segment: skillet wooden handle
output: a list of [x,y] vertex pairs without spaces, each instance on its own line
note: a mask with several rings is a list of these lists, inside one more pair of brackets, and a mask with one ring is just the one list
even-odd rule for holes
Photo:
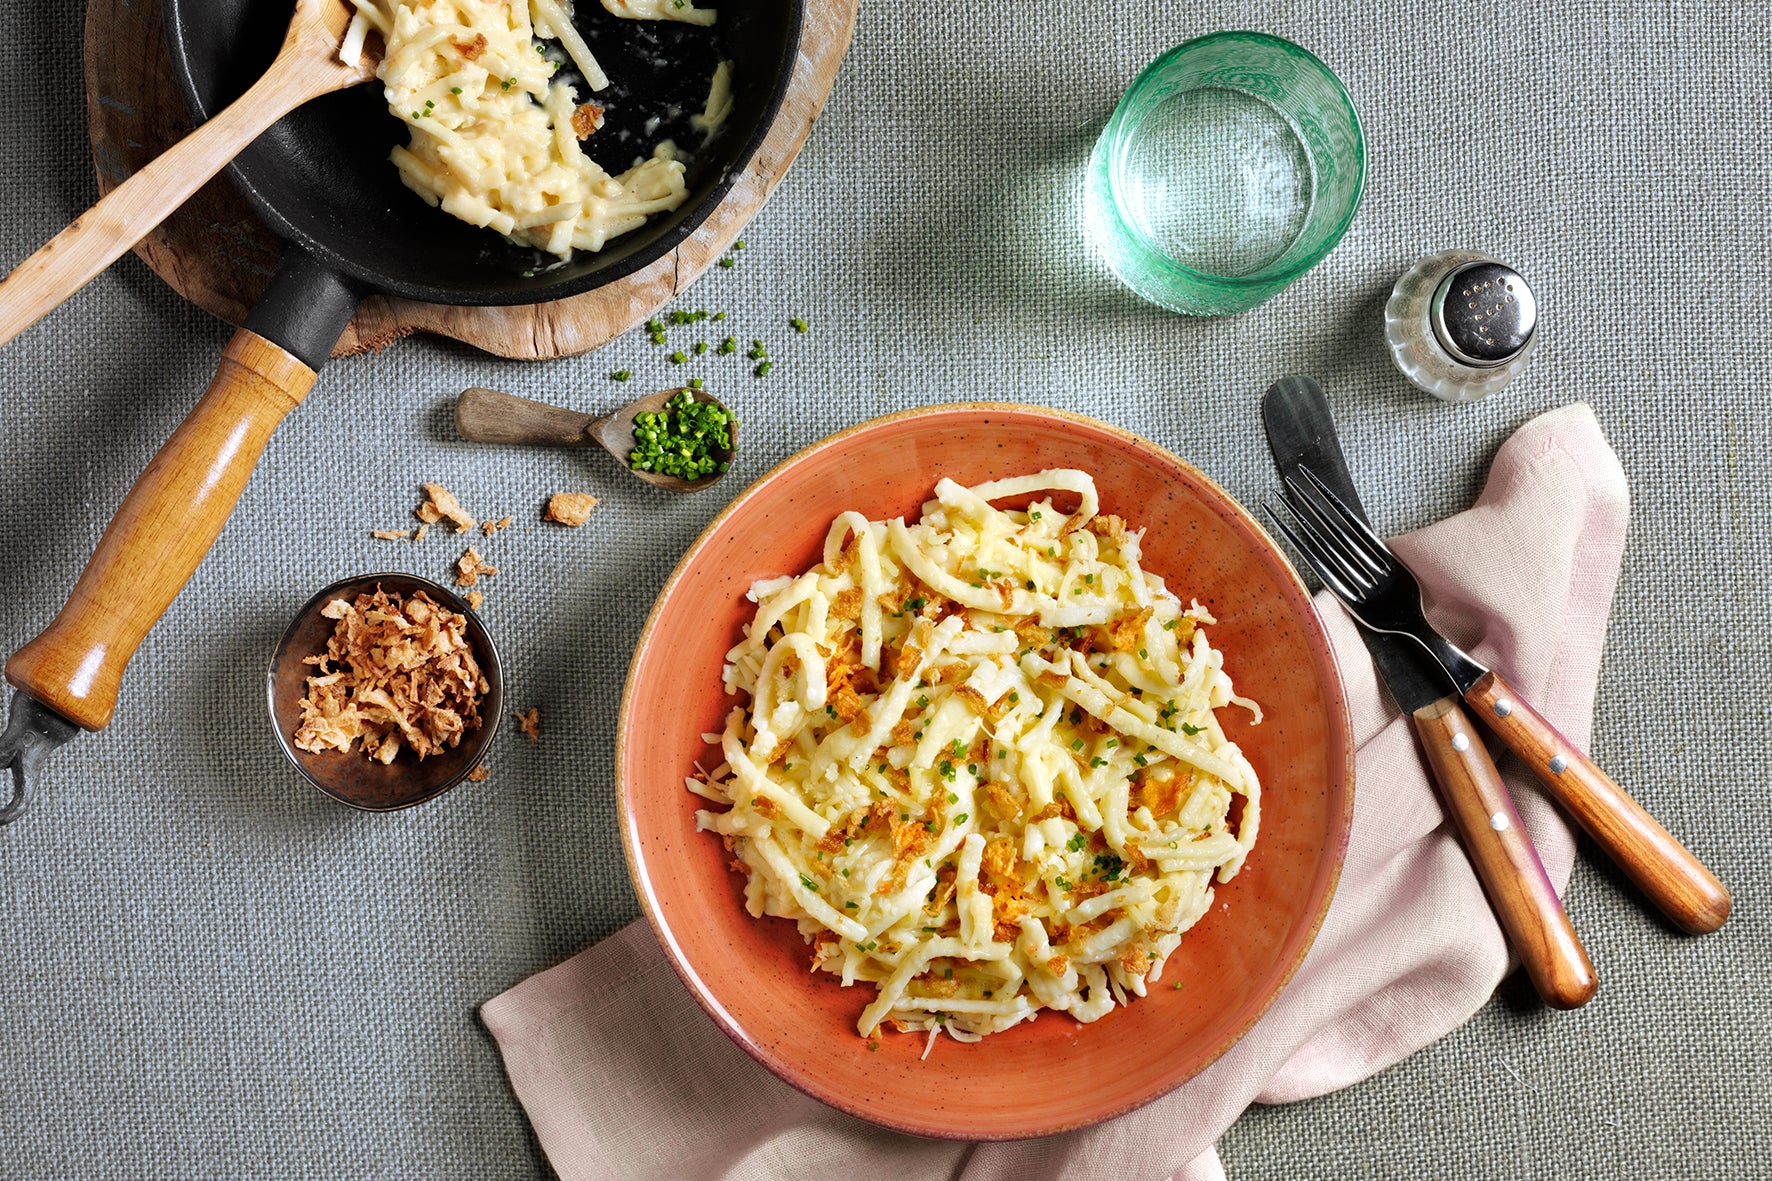
[[1455,697],[1449,696],[1414,712],[1412,720],[1468,855],[1503,930],[1542,999],[1553,1008],[1572,1009],[1592,998],[1598,986],[1596,973],[1520,821],[1511,798],[1481,740]]
[[1465,695],[1468,703],[1527,766],[1552,795],[1602,849],[1670,920],[1689,933],[1700,934],[1718,930],[1728,918],[1731,896],[1713,873],[1498,675],[1490,671]]
[[229,342],[212,384],[183,423],[156,455],[122,503],[66,603],[50,627],[12,656],[4,669],[8,682],[88,730],[104,728],[114,711],[124,669],[140,643],[202,561],[227,520],[273,431],[310,389],[316,373],[278,346],[243,328]]

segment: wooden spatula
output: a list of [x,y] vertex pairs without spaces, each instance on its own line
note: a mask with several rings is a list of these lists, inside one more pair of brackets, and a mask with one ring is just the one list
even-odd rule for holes
[[108,194],[0,281],[0,347],[59,305],[150,232],[257,137],[288,112],[314,98],[373,78],[380,56],[380,45],[369,45],[356,68],[339,62],[339,48],[354,11],[347,0],[298,0],[283,46],[267,72],[240,98]]

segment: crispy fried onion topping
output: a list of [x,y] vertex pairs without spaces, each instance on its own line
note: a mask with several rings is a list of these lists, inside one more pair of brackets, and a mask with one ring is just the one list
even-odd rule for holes
[[293,740],[304,751],[348,750],[359,739],[365,756],[390,764],[404,746],[421,759],[457,746],[465,734],[480,727],[479,703],[490,688],[466,637],[466,618],[440,606],[422,591],[405,598],[377,589],[374,593],[328,602],[321,613],[337,622],[324,652],[304,659],[316,669],[307,679],[307,695],[300,701],[301,721]]

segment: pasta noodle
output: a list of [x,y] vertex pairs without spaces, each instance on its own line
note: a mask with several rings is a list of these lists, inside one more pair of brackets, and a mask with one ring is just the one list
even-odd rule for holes
[[711,78],[709,94],[703,111],[690,117],[691,126],[702,133],[704,142],[712,138],[720,129],[729,117],[734,107],[734,99],[731,81],[733,62],[724,60],[718,63]]
[[[802,575],[754,584],[757,614],[726,658],[725,688],[743,699],[715,735],[721,762],[687,784],[714,806],[696,812],[699,828],[723,837],[745,875],[748,912],[796,920],[817,969],[876,989],[856,1024],[864,1037],[883,1025],[974,1040],[1055,1009],[1092,1022],[1161,978],[1166,960],[1252,850],[1259,826],[1260,789],[1253,767],[1225,734],[1215,711],[1234,704],[1261,712],[1238,696],[1204,630],[1215,621],[1198,603],[1186,607],[1141,564],[1140,533],[1099,510],[1090,475],[1062,469],[971,487],[941,479],[916,524],[843,513],[829,527],[820,564]],[[999,510],[990,501],[1033,496],[1027,509]],[[1078,502],[1068,514],[1053,505],[1058,493]]]
[[[651,215],[677,208],[688,198],[684,167],[671,140],[658,145],[651,156],[618,175],[610,175],[583,151],[579,142],[602,124],[602,107],[577,102],[573,86],[555,75],[569,61],[595,92],[610,81],[573,24],[570,0],[524,0],[501,4],[479,0],[351,0],[357,10],[340,50],[341,59],[356,64],[369,31],[380,34],[386,47],[378,71],[391,111],[411,128],[411,141],[390,156],[406,185],[430,203],[471,224],[490,228],[514,241],[566,258],[575,250],[600,250],[610,239],[640,227]],[[671,12],[669,18],[711,23],[714,12],[689,7],[695,18]],[[550,56],[549,42],[557,43],[561,57]]]
[[602,0],[603,6],[614,15],[632,19],[674,20],[699,25],[710,25],[714,23],[716,15],[714,10],[697,8],[691,0]]

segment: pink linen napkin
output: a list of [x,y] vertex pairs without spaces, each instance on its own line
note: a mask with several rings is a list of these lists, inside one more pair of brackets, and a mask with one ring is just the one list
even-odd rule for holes
[[[1244,1039],[1198,1078],[1140,1110],[1095,1128],[1043,1140],[977,1146],[921,1140],[884,1131],[825,1107],[781,1082],[735,1047],[689,998],[643,920],[487,1002],[481,1010],[548,1159],[564,1181],[811,1178],[879,1174],[898,1181],[1075,1178],[1111,1175],[1155,1181],[1223,1181],[1214,1141],[1251,1102],[1277,1103],[1319,1095],[1363,1080],[1458,1027],[1480,1007],[1512,966],[1506,944],[1421,762],[1410,725],[1383,689],[1352,621],[1325,593],[1318,602],[1346,678],[1358,751],[1355,820],[1339,889],[1313,948],[1290,986]],[[1483,494],[1469,510],[1394,542],[1425,588],[1430,621],[1505,676],[1575,743],[1588,745],[1603,637],[1624,546],[1628,499],[1623,472],[1588,406],[1576,403],[1525,424],[1498,452]],[[1511,758],[1501,767],[1548,874],[1560,891],[1568,881],[1576,848],[1571,830]]]

